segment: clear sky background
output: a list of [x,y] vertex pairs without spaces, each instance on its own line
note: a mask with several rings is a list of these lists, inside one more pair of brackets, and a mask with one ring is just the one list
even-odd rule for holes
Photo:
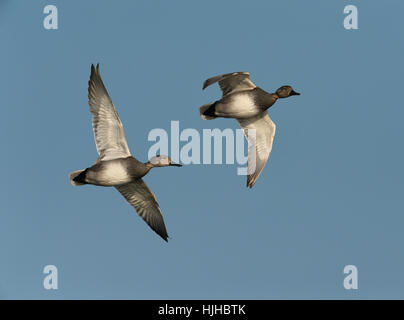
[[[228,1],[145,0],[129,1],[44,1],[0,0],[0,80],[1,100],[0,135],[1,151],[0,218],[0,298],[72,299],[76,298],[167,299],[228,298],[247,299],[320,298],[331,299],[404,298],[403,122],[404,114],[403,101],[404,55],[402,1]],[[170,129],[170,120],[180,120],[180,129],[238,128],[237,121],[225,119],[202,121],[197,107],[221,97],[217,86],[201,91],[203,81],[214,74],[248,70],[254,83],[271,92],[285,84],[291,84],[302,96],[278,101],[269,112],[278,129],[270,159],[252,191],[245,187],[245,178],[236,174],[237,165],[190,165],[179,168],[154,169],[145,179],[160,203],[171,240],[167,244],[153,233],[116,190],[92,186],[72,187],[68,179],[69,172],[89,166],[97,159],[87,99],[87,86],[91,63],[101,63],[102,76],[122,120],[132,153],[141,161],[146,161],[151,142],[146,139],[152,128]],[[43,28],[43,7],[54,3],[59,10],[59,30],[50,31]],[[45,290],[42,286],[44,265],[57,265],[59,272],[59,290]],[[360,30],[343,29],[343,8],[349,4],[358,5]],[[343,286],[343,267],[352,264],[358,267],[360,289],[347,291]]]

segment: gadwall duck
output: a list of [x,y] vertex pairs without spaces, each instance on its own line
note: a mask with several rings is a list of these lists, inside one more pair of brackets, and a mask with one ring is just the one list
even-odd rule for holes
[[250,74],[247,72],[234,72],[220,75],[210,78],[204,82],[203,89],[217,82],[223,94],[221,99],[215,102],[204,105],[200,107],[200,111],[201,117],[205,120],[211,120],[219,117],[228,118],[236,118],[248,139],[248,130],[255,129],[255,152],[249,150],[248,154],[247,177],[247,187],[252,188],[263,169],[271,152],[276,126],[267,113],[268,108],[272,106],[279,98],[286,98],[292,96],[301,94],[294,91],[291,86],[282,86],[274,93],[269,93],[256,86],[250,79]]
[[131,155],[127,142],[121,121],[111,100],[101,78],[98,64],[96,70],[92,64],[88,90],[90,110],[93,116],[92,123],[96,146],[99,156],[95,164],[86,169],[74,171],[70,175],[70,182],[75,186],[90,184],[100,186],[115,187],[151,228],[167,242],[168,236],[162,214],[159,206],[155,197],[142,178],[153,168],[157,167],[174,166],[182,166],[179,164],[175,163],[167,156],[157,156],[152,158],[146,163],[140,162]]

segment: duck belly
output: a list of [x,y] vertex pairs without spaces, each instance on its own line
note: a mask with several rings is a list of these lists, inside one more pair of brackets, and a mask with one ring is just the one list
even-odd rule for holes
[[132,179],[128,172],[127,168],[122,162],[114,161],[106,161],[101,164],[102,165],[98,164],[93,167],[89,169],[86,175],[86,182],[96,185],[103,186],[114,186],[124,184],[130,182]]
[[247,93],[239,93],[233,95],[224,101],[216,104],[215,111],[215,115],[220,117],[231,118],[249,118],[257,115],[262,113],[262,109],[255,103],[253,96]]

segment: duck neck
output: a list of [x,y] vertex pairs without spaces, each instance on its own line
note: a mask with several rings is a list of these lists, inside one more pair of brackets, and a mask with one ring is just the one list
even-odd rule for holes
[[146,171],[147,174],[153,167],[154,169],[154,165],[149,161],[145,163],[144,163]]
[[268,107],[265,109],[269,109],[279,98],[279,97],[276,93],[272,93],[268,95],[268,100],[265,105]]

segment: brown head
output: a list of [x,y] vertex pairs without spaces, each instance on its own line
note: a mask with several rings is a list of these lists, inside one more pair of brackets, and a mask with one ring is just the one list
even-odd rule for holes
[[277,88],[276,94],[278,97],[279,98],[286,98],[295,95],[300,95],[300,93],[294,91],[292,87],[288,85],[284,85],[286,86],[283,86],[278,89]]

